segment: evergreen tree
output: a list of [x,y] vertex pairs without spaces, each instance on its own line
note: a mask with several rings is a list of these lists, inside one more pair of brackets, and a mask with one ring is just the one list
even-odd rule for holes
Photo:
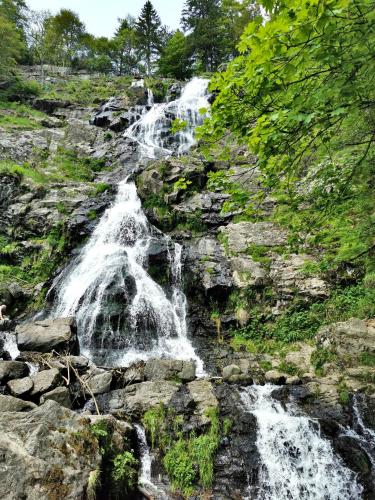
[[225,27],[220,0],[186,0],[185,6],[183,10],[181,23],[184,29],[189,34],[188,36],[191,47],[202,66],[205,71],[215,71],[223,59],[223,55],[225,52],[226,38]]
[[164,49],[158,62],[159,71],[162,76],[176,78],[180,80],[183,80],[190,77],[192,73],[191,62],[192,64],[192,58],[189,52],[186,38],[182,32],[178,30],[168,41]]
[[137,35],[135,27],[135,19],[128,15],[127,18],[119,20],[120,24],[115,33],[113,41],[114,45],[113,56],[113,61],[118,75],[131,74],[136,73],[138,67],[137,46],[138,48],[137,39]]
[[148,0],[145,4],[136,23],[136,29],[138,45],[141,55],[145,58],[147,74],[151,74],[152,64],[156,55],[159,54],[162,48],[162,42],[161,21],[157,12],[150,1]]

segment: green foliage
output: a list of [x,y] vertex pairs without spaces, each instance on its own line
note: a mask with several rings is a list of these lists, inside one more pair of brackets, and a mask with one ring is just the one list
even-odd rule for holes
[[276,217],[292,231],[290,243],[294,250],[303,245],[312,247],[323,260],[322,266],[328,269],[347,261],[368,266],[373,254],[375,204],[372,181],[374,174],[375,140],[374,131],[375,103],[373,82],[375,41],[375,8],[372,0],[328,0],[319,4],[305,0],[289,0],[285,2],[266,2],[271,16],[264,24],[259,17],[246,28],[239,47],[240,55],[221,73],[214,78],[211,88],[218,93],[210,117],[200,134],[214,147],[223,137],[230,136],[247,145],[252,153],[258,155],[258,166],[263,174],[262,187],[255,196],[229,178],[226,173],[214,173],[211,180],[231,194],[228,207],[240,209],[250,214],[266,195],[278,196],[281,207]]
[[41,120],[46,118],[45,114],[37,111],[25,104],[13,102],[0,101],[0,127],[6,130],[19,129],[34,129],[41,128]]
[[164,458],[163,463],[174,488],[182,491],[187,496],[191,494],[194,490],[193,486],[196,475],[191,457],[186,447],[186,443],[184,439],[179,439],[167,453]]
[[[245,301],[242,297],[241,307],[250,308],[250,320],[244,328],[232,332],[232,344],[235,349],[243,345],[251,352],[274,350],[273,345],[277,351],[280,346],[294,342],[313,339],[321,326],[332,323],[347,320],[354,316],[362,319],[375,317],[375,290],[359,284],[334,291],[329,299],[309,305],[302,303],[297,303],[293,305],[275,321],[269,321],[274,318],[268,318],[266,313],[267,309],[266,303],[257,307],[252,306],[252,300],[249,296]],[[232,297],[229,302],[234,306],[233,301],[239,300]]]
[[[180,438],[171,445],[164,457],[163,463],[174,488],[180,491],[187,496],[193,493],[197,483],[206,488],[211,488],[213,479],[213,462],[215,454],[219,445],[221,432],[220,427],[220,423],[216,409],[211,409],[207,411],[210,418],[210,427],[208,432],[197,437],[193,432],[188,438]],[[225,428],[225,432],[229,432],[230,424],[226,421]]]
[[136,33],[139,50],[145,60],[147,73],[149,76],[151,73],[153,59],[160,51],[162,47],[162,41],[163,35],[162,35],[160,18],[157,12],[154,8],[151,2],[147,0],[143,7],[139,17],[136,23]]
[[112,478],[115,483],[117,483],[117,487],[126,493],[133,490],[136,486],[138,474],[137,470],[138,466],[138,462],[131,452],[126,451],[122,453],[115,456],[113,462]]
[[151,445],[153,449],[158,445],[160,449],[164,449],[167,443],[165,442],[166,426],[167,425],[166,418],[166,411],[164,405],[161,404],[157,406],[148,410],[144,415],[142,421],[144,426],[150,435],[151,437]]
[[22,45],[19,34],[12,23],[0,13],[0,76],[1,80],[10,76],[15,68],[17,58],[20,56]]
[[174,184],[174,191],[185,190],[187,190],[190,185],[192,185],[192,181],[185,179],[187,178],[181,177],[183,178],[179,178]]
[[168,41],[161,54],[158,64],[160,74],[165,77],[175,78],[179,80],[184,80],[190,77],[192,73],[192,59],[189,50],[186,37],[184,35],[181,31],[177,30]]
[[299,371],[299,369],[294,363],[290,362],[283,361],[279,364],[278,368],[281,372],[285,373],[291,376],[295,376],[298,375]]
[[172,122],[171,133],[174,134],[174,135],[187,128],[187,122],[178,118],[177,118]]
[[100,182],[95,184],[95,191],[96,195],[102,194],[103,193],[109,190],[111,186],[109,184],[102,182]]

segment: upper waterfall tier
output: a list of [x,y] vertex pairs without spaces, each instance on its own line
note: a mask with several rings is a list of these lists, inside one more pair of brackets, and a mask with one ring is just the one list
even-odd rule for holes
[[[134,140],[139,144],[141,153],[147,157],[153,158],[170,154],[175,151],[179,154],[187,152],[195,142],[194,135],[194,129],[203,122],[204,110],[208,110],[207,92],[208,80],[197,78],[193,78],[184,88],[180,98],[176,100],[159,104],[154,104],[148,113],[144,114],[141,118],[127,129],[124,136]],[[170,129],[173,119],[178,119],[186,123],[186,127],[181,130],[172,136],[170,133]]]

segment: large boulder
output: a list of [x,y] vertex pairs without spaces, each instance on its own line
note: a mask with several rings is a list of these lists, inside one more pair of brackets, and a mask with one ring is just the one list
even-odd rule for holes
[[[26,498],[30,500],[67,499],[75,500],[85,498],[91,472],[100,469],[101,457],[98,444],[95,438],[90,439],[89,422],[80,416],[52,401],[48,402],[26,413],[12,412],[0,412],[0,498],[11,500]],[[0,401],[0,408],[4,407]]]
[[41,404],[45,403],[46,401],[50,400],[54,401],[58,403],[62,406],[70,409],[72,405],[69,388],[65,387],[58,387],[48,392],[43,395],[40,400]]
[[131,385],[123,389],[114,390],[109,393],[97,397],[98,403],[101,409],[116,414],[121,411],[128,415],[139,417],[149,409],[161,404],[168,405],[179,389],[181,384],[170,381],[149,381]]
[[16,379],[9,381],[7,384],[8,387],[13,396],[17,397],[21,397],[25,396],[29,394],[33,388],[33,382],[31,378],[29,377],[23,377],[25,378]]
[[46,353],[54,350],[58,352],[68,352],[72,354],[78,354],[78,345],[76,327],[75,322],[73,318],[60,318],[58,319],[38,321],[34,323],[29,323],[18,326],[16,330],[18,347],[22,351],[33,351]]

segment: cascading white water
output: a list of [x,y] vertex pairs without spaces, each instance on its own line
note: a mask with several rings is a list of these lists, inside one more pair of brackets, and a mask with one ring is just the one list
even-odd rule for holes
[[138,483],[140,487],[146,491],[155,500],[165,500],[169,497],[156,485],[152,481],[152,461],[153,459],[148,445],[144,428],[140,424],[135,424],[136,434],[137,432],[138,443],[140,450],[140,457],[141,467],[140,467]]
[[[173,280],[171,294],[153,280],[147,271],[148,254],[154,238],[142,208],[134,183],[126,179],[119,184],[118,193],[114,203],[104,214],[89,241],[67,271],[58,278],[54,285],[56,296],[53,317],[76,316],[82,350],[89,357],[93,338],[99,328],[103,344],[110,338],[121,338],[122,348],[110,353],[110,364],[123,365],[153,357],[169,357],[197,361],[197,374],[203,374],[203,363],[196,354],[187,336],[186,313],[186,299],[181,289],[181,246],[176,244],[170,256],[170,264]],[[188,126],[184,141],[184,148],[194,143],[193,129],[198,123],[198,110],[202,103],[203,88],[207,89],[207,82],[195,79],[186,86],[178,103],[174,103],[175,109],[185,109]],[[148,151],[153,156],[164,121],[161,117],[161,110],[165,105],[154,104],[137,123],[138,142],[143,146],[143,154]],[[123,297],[126,314],[120,310],[117,315],[106,313],[112,291]],[[170,241],[165,235],[160,235],[169,252]],[[128,135],[134,134],[134,125],[129,128]],[[153,101],[152,93],[149,93],[149,103]]]
[[189,150],[194,143],[194,130],[203,120],[200,110],[204,109],[207,110],[209,106],[207,99],[207,92],[208,80],[197,78],[193,78],[185,87],[180,98],[173,101],[153,105],[150,111],[139,120],[128,128],[124,136],[130,138],[138,143],[142,151],[147,157],[152,158],[162,155],[171,154],[173,150],[170,144],[168,133],[171,117],[174,117],[187,123],[186,128],[178,132],[174,138],[174,144],[178,145],[177,152],[181,154]]
[[361,498],[362,487],[356,481],[355,474],[345,467],[335,455],[329,442],[321,437],[318,424],[307,417],[299,415],[294,407],[290,404],[285,410],[280,402],[272,398],[271,394],[275,390],[275,386],[267,385],[263,386],[253,386],[242,390],[241,397],[245,409],[255,415],[258,427],[257,446],[260,455],[261,465],[259,477],[259,490],[258,499],[267,500],[356,500]]
[[352,427],[348,428],[343,428],[343,435],[355,439],[366,452],[371,464],[375,483],[375,431],[372,429],[366,426],[362,416],[363,395],[358,394],[354,394],[352,401],[353,418]]
[[9,354],[13,360],[17,358],[19,356],[20,352],[17,345],[16,336],[14,333],[8,332],[0,332],[0,336],[5,344],[3,346],[5,351],[9,353]]

